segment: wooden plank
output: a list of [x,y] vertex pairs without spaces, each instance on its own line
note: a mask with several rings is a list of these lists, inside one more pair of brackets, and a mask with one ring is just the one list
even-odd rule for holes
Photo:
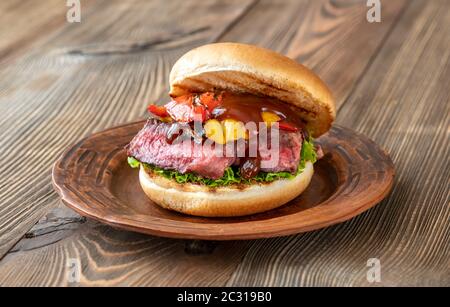
[[249,242],[228,242],[218,245],[209,242],[176,240],[154,237],[116,230],[92,221],[87,221],[64,206],[55,210],[37,225],[2,261],[0,286],[24,285],[33,286],[70,286],[68,278],[70,259],[79,259],[82,267],[81,281],[72,285],[95,286],[179,286],[187,283],[193,286],[219,286],[224,284],[230,277]]
[[0,72],[0,133],[1,161],[11,161],[0,166],[0,173],[3,179],[0,191],[0,257],[5,254],[46,211],[57,204],[58,198],[51,187],[50,166],[65,148],[87,134],[121,123],[133,120],[145,113],[145,106],[150,102],[167,96],[167,80],[171,65],[182,53],[196,45],[206,43],[220,33],[246,10],[251,1],[210,1],[203,3],[181,1],[107,1],[108,5],[101,5],[82,17],[81,25],[67,24],[37,51],[32,51],[13,65],[7,65]]
[[[66,22],[66,13],[68,9],[65,1],[55,0],[47,0],[38,2],[31,0],[20,1],[10,0],[5,0],[0,2],[0,65],[5,65],[7,62],[12,61],[33,48],[38,50],[51,36],[51,35],[62,28]],[[88,0],[82,2],[82,10],[83,14],[87,14],[94,3],[92,0]]]
[[386,148],[391,154],[397,169],[396,185],[390,197],[368,212],[346,223],[320,231],[294,237],[260,241],[253,245],[228,284],[232,286],[256,285],[299,286],[370,286],[366,278],[368,258],[378,258],[381,262],[381,283],[375,285],[394,286],[448,286],[450,281],[449,269],[450,249],[450,192],[448,188],[450,163],[449,154],[450,95],[448,89],[450,77],[450,37],[447,32],[450,27],[450,3],[446,1],[414,1],[405,13],[355,90],[340,110],[337,123],[344,124],[364,133]]
[[[113,15],[116,22],[109,22],[108,26],[100,26],[97,34],[92,34],[93,23],[62,31],[48,49],[60,65],[55,65],[57,70],[64,66],[66,78],[51,75],[34,82],[34,88],[42,88],[47,94],[50,88],[53,102],[59,94],[66,101],[79,104],[79,106],[66,108],[62,102],[55,104],[65,114],[50,123],[50,127],[66,121],[80,129],[71,133],[66,129],[55,135],[57,140],[68,134],[68,139],[54,145],[53,159],[57,151],[73,140],[92,131],[115,123],[129,121],[141,115],[148,100],[155,100],[166,95],[166,79],[171,64],[181,52],[197,44],[216,39],[253,42],[285,52],[289,51],[291,41],[306,40],[314,46],[314,35],[318,39],[323,36],[315,31],[311,34],[298,35],[296,30],[303,25],[296,18],[295,10],[307,13],[312,1],[300,1],[300,7],[297,1],[278,2],[277,10],[266,10],[271,1],[260,1],[255,4],[251,3],[233,13],[233,21],[224,28],[221,22],[219,27],[208,28],[210,24],[217,25],[216,16],[208,17],[205,24],[196,23],[197,27],[182,27],[169,35],[161,29],[170,29],[166,16],[152,21],[160,26],[151,29],[152,36],[140,29],[139,21],[134,27],[138,28],[132,33],[140,33],[136,45],[128,39],[128,32],[118,20],[123,20],[127,10],[121,13],[106,9],[107,13],[95,12],[95,21],[104,20],[104,16]],[[49,225],[45,219],[36,225],[0,264],[0,284],[31,284],[36,285],[65,284],[65,261],[73,255],[82,255],[81,259],[86,268],[83,272],[83,284],[107,284],[105,280],[112,278],[111,284],[125,284],[130,277],[126,272],[133,270],[135,258],[140,260],[140,270],[158,273],[159,262],[152,259],[158,253],[156,249],[145,255],[139,254],[139,249],[123,252],[97,253],[92,246],[102,245],[112,249],[111,240],[103,240],[113,230],[103,225],[104,233],[93,235],[100,226],[80,222],[79,217],[72,217],[67,212],[55,214],[53,210],[48,217],[56,216],[52,222],[61,226]],[[230,251],[225,260],[215,252],[198,262],[200,275],[195,274],[196,270],[191,268],[191,277],[185,276],[186,266],[174,266],[174,274],[168,278],[151,279],[145,284],[158,285],[223,285],[248,249],[248,242],[235,242],[225,248]],[[405,1],[384,3],[388,18],[374,30],[373,38],[379,45],[392,26]],[[362,51],[366,58],[353,67],[355,75],[341,91],[349,92],[379,46],[372,45]],[[170,246],[171,251],[164,254],[174,262],[183,252],[183,244],[174,245],[171,240],[158,239]],[[216,270],[207,275],[206,267],[219,262],[218,267],[226,270],[218,279],[214,278]],[[112,266],[119,265],[121,269],[102,274],[96,263]],[[141,240],[139,235],[125,233],[121,244]],[[64,94],[64,83],[75,78],[76,88],[71,86],[68,93]],[[348,38],[345,44],[339,45],[341,54],[351,53],[352,48],[344,49],[352,41]],[[354,40],[362,34],[357,30],[361,23],[350,27]],[[234,8],[217,3],[212,6],[229,13]],[[46,263],[58,263],[58,266],[49,266],[38,261],[52,255],[52,260]],[[259,30],[262,21],[279,31]],[[32,270],[18,267],[20,263],[28,263],[40,268]],[[324,45],[325,52],[321,53],[325,60],[334,51]],[[349,23],[338,23],[338,33],[349,28]],[[335,72],[341,70],[352,63],[348,60],[335,68]],[[51,237],[34,235],[36,230],[46,232],[51,231]],[[333,18],[340,20],[347,14],[342,11]],[[109,113],[96,122],[99,111]],[[68,220],[73,229],[67,233],[65,224]],[[82,118],[79,124],[71,112]],[[36,61],[30,61],[23,65],[24,69]],[[321,6],[315,6],[316,13],[322,11]],[[112,238],[120,236],[120,232],[113,232]],[[308,63],[309,56],[299,55]],[[57,203],[57,198],[53,198],[50,207]],[[50,165],[52,157],[42,164]],[[94,244],[85,244],[86,237]],[[245,25],[259,25],[254,29]],[[87,95],[89,102],[82,102]],[[184,20],[179,15],[175,20]],[[24,198],[15,205],[24,203]],[[139,279],[134,284],[145,282]],[[211,14],[201,11],[205,16]],[[171,41],[172,34],[177,37]],[[46,168],[40,166],[36,171]],[[55,196],[49,189],[49,195]],[[72,37],[78,38],[74,43]],[[48,177],[42,176],[41,181]]]
[[[145,19],[148,10],[142,8],[132,14],[136,21],[133,26],[111,21],[106,26],[99,22],[98,29],[96,23],[100,20],[123,20],[130,8],[120,6],[122,13],[116,13],[117,7],[105,12],[94,12],[89,23],[68,27],[56,35],[47,49],[51,55],[49,63],[55,66],[51,71],[32,83],[34,87],[47,93],[51,90],[51,102],[58,107],[48,124],[52,127],[65,121],[80,128],[69,134],[67,128],[57,134],[50,128],[44,132],[54,134],[58,142],[47,150],[51,156],[43,164],[48,165],[54,160],[54,156],[71,141],[94,130],[120,122],[130,121],[143,114],[144,107],[148,102],[165,96],[166,78],[171,65],[178,55],[181,49],[213,39],[247,41],[286,52],[294,35],[302,24],[295,13],[303,11],[305,16],[316,15],[321,6],[312,6],[310,1],[294,1],[280,2],[269,10],[270,1],[260,1],[255,4],[251,3],[233,15],[234,19],[223,29],[210,29],[210,23],[215,28],[217,16],[211,16],[210,11],[199,11],[206,23],[180,27],[169,34],[177,37],[172,41],[166,39],[168,35],[161,29],[172,29],[169,19],[154,17],[151,22],[159,25],[144,33],[141,19]],[[26,236],[0,264],[0,284],[31,284],[36,285],[65,284],[63,267],[69,255],[80,255],[87,272],[83,272],[85,284],[105,284],[105,279],[112,278],[111,284],[124,284],[128,273],[134,262],[129,259],[140,257],[139,250],[127,247],[128,253],[115,252],[100,254],[94,251],[96,261],[107,264],[124,263],[123,268],[110,275],[101,273],[91,255],[92,246],[100,245],[112,230],[106,227],[100,236],[96,230],[99,226],[81,222],[80,218],[58,210],[52,212],[29,232]],[[150,279],[149,284],[160,285],[165,284],[190,285],[223,284],[248,248],[248,242],[237,242],[227,247],[231,252],[226,261],[221,260],[222,252],[214,252],[214,256],[205,258],[199,264],[199,275],[195,269],[189,278],[184,274],[185,268],[182,264],[173,277],[160,280]],[[390,18],[376,31],[375,40],[380,43],[402,6],[403,1],[386,5]],[[198,276],[206,274],[201,268],[210,265],[226,270],[220,277],[209,282],[201,281]],[[152,272],[162,265],[161,260],[153,260],[150,252],[140,270]],[[258,31],[246,25],[261,25],[261,21],[267,24],[266,20],[272,20],[273,28],[280,31]],[[59,202],[47,185],[51,202],[45,200],[34,204],[52,207]],[[127,233],[119,245],[142,240],[140,236]],[[174,244],[168,254],[181,255],[183,244]],[[48,254],[55,257],[50,261],[61,265],[56,270],[39,259],[48,259]],[[216,2],[212,7],[230,12],[234,8]],[[25,262],[35,269],[22,269],[17,265]],[[372,47],[364,50],[368,57],[377,50]],[[65,107],[68,101],[78,104],[77,108]],[[108,116],[98,118],[98,111],[109,112]],[[356,73],[361,72],[367,63],[362,61]],[[351,27],[354,37],[358,37],[358,27]],[[34,234],[37,228],[41,233],[51,232],[51,236]],[[11,95],[7,89],[12,87],[4,86],[2,95]],[[92,245],[83,244],[86,237],[91,238]],[[65,84],[73,80],[76,84],[66,89]],[[79,123],[70,112],[74,112],[82,119]],[[130,40],[128,32],[139,34]],[[26,62],[19,70],[27,69],[30,63]],[[48,167],[39,166],[34,172],[38,172]],[[65,112],[63,116],[54,115],[61,110]],[[47,174],[37,182],[48,180]],[[56,97],[66,102],[55,103]],[[70,225],[71,231],[67,232],[66,222]],[[82,102],[86,95],[90,102]],[[23,198],[14,205],[23,204]],[[174,20],[184,20],[180,15]],[[343,31],[349,24],[342,24]],[[60,140],[62,136],[68,137],[64,141]],[[321,54],[328,57],[329,51]],[[94,105],[95,101],[100,101],[100,105]],[[24,226],[13,237],[17,237]],[[167,244],[168,240],[158,239]],[[65,69],[64,74],[57,69]],[[120,235],[114,231],[113,237]],[[67,76],[63,81],[60,75]],[[34,215],[29,221],[36,220]],[[192,29],[193,34],[185,30]],[[116,88],[116,92],[107,95]],[[37,211],[37,217],[43,211]],[[284,42],[282,50],[280,41]],[[215,276],[208,274],[205,278]],[[65,90],[69,93],[61,95]],[[52,221],[49,226],[47,219]]]

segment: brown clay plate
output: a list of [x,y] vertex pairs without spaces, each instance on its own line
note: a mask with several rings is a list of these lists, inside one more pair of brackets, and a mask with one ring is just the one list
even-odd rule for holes
[[116,227],[143,233],[165,237],[216,240],[254,239],[287,235],[319,229],[350,219],[377,204],[388,194],[393,184],[394,174],[394,166],[388,155],[371,140],[346,128],[335,126],[328,133],[317,140],[323,147],[325,157],[315,164],[315,173],[308,189],[293,201],[277,209],[263,213],[245,217],[233,218],[205,218],[188,216],[161,208],[150,201],[141,190],[138,179],[138,171],[129,167],[124,147],[144,125],[142,121],[120,126],[97,133],[81,141],[67,150],[55,164],[53,170],[53,184],[65,204],[84,216],[92,218]]

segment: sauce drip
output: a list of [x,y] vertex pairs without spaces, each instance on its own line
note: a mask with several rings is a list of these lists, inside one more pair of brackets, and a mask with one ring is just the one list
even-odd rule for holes
[[182,131],[183,127],[179,123],[175,123],[171,125],[167,132],[166,137],[166,142],[169,144],[171,144],[182,134],[183,130]]
[[256,157],[258,158],[245,158],[240,164],[240,172],[241,176],[245,179],[250,179],[256,176],[260,171],[261,160],[260,157]]

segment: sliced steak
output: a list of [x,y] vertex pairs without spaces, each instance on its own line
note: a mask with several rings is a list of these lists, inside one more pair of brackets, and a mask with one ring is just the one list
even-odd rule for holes
[[[303,136],[302,132],[288,132],[281,130],[279,132],[279,153],[278,162],[275,166],[271,167],[266,167],[262,164],[261,170],[265,172],[287,172],[296,173],[300,160],[301,156],[301,150],[303,142]],[[262,161],[269,161],[272,156],[270,144],[270,138],[269,140],[269,145],[263,144],[259,146],[259,153]]]
[[167,139],[167,134],[173,124],[164,123],[153,120],[149,120],[144,127],[133,139],[127,147],[127,154],[137,159],[142,162],[154,165],[161,168],[167,169],[176,170],[182,173],[192,172],[204,177],[213,179],[217,179],[222,177],[226,168],[233,164],[236,159],[233,157],[229,158],[216,155],[214,149],[209,147],[196,144],[193,140],[186,140],[182,142],[173,142]]
[[[149,120],[144,127],[133,139],[127,147],[127,154],[143,162],[165,169],[176,170],[182,173],[192,172],[197,174],[206,178],[217,179],[222,177],[226,169],[233,164],[238,165],[246,160],[241,158],[231,157],[227,157],[223,154],[216,154],[216,148],[196,143],[189,137],[182,141],[183,137],[178,137],[174,143],[173,136],[173,132],[177,131],[178,127],[174,127],[175,124],[165,123],[155,120]],[[273,167],[262,167],[260,171],[271,172],[281,172],[283,171],[295,173],[300,161],[300,155],[303,138],[302,132],[288,132],[280,130],[280,144],[279,159]],[[259,155],[262,161],[266,160],[270,160],[272,152],[268,146],[259,146]]]

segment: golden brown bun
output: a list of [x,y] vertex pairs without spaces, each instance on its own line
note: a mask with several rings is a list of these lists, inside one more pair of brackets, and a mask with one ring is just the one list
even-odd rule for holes
[[251,45],[232,43],[217,43],[199,47],[190,51],[184,55],[175,63],[170,74],[170,96],[177,97],[192,92],[200,92],[220,90],[272,97],[295,106],[301,111],[301,116],[307,123],[307,127],[315,138],[328,131],[335,118],[336,112],[334,100],[330,91],[321,79],[306,67],[287,57],[266,49]]
[[309,184],[314,172],[312,162],[307,162],[304,171],[292,180],[286,179],[279,180],[266,184],[255,184],[243,189],[230,187],[224,187],[218,188],[212,191],[208,187],[192,184],[179,184],[164,177],[147,173],[142,166],[139,175],[141,186],[148,197],[157,204],[162,207],[186,214],[207,217],[228,217],[249,215],[270,210],[276,208],[285,204],[299,195],[306,189]]

